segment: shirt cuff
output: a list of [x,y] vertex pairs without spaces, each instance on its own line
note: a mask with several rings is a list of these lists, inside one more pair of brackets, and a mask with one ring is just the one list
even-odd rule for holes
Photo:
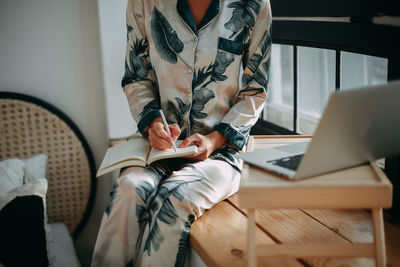
[[228,124],[226,123],[220,123],[213,128],[227,138],[229,142],[237,148],[241,150],[245,146],[247,139],[247,137],[243,135],[239,132],[237,131]]
[[152,110],[150,111],[144,115],[138,123],[137,126],[139,131],[142,135],[143,137],[147,138],[148,136],[147,129],[148,131],[149,126],[153,120],[161,116],[158,110]]

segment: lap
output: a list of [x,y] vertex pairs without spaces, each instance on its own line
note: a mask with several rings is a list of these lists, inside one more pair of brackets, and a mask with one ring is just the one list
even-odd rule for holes
[[184,159],[174,159],[174,161],[160,161],[148,167],[131,166],[122,170],[119,179],[124,178],[128,182],[133,184],[138,181],[150,179],[157,183],[163,183],[167,180],[173,180],[197,178],[206,181],[212,178],[209,182],[212,183],[223,183],[233,181],[239,172],[230,165],[224,161],[209,158],[203,161],[192,162],[188,161],[184,161]]
[[175,159],[172,161],[161,161],[156,164],[146,168],[140,167],[129,167],[122,172],[118,181],[121,187],[122,184],[131,186],[133,190],[145,183],[148,188],[158,189],[157,195],[162,198],[172,196],[184,205],[190,204],[196,207],[196,214],[200,215],[204,209],[208,209],[217,203],[230,196],[238,190],[240,179],[240,172],[235,169],[229,164],[221,160],[209,159],[202,161],[194,162],[178,161],[182,159]]
[[230,165],[224,161],[211,159],[206,160],[197,162],[187,165],[181,169],[173,172],[166,180],[166,182],[181,181],[185,181],[192,182],[191,185],[192,187],[201,186],[208,186],[210,189],[219,187],[224,186],[228,187],[237,180],[237,176],[241,174]]

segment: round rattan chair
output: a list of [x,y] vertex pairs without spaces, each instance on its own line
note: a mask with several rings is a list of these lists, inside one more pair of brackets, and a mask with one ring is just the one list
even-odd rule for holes
[[27,158],[42,153],[48,155],[46,175],[48,182],[47,204],[48,222],[60,222],[66,225],[71,235],[76,239],[87,221],[93,205],[96,187],[94,158],[86,139],[71,119],[57,108],[44,101],[34,97],[10,92],[0,92],[0,160],[11,158]]

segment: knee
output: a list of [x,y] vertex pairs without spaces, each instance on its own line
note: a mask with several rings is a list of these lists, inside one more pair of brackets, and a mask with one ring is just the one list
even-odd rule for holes
[[120,177],[119,177],[114,185],[113,191],[111,194],[113,203],[117,199],[121,200],[125,199],[126,200],[130,199],[132,201],[138,202],[143,204],[146,203],[148,198],[152,193],[155,187],[154,181],[149,176],[143,175],[143,169],[136,167],[130,167],[122,172]]
[[134,193],[138,191],[138,189],[144,190],[144,189],[153,191],[155,184],[154,179],[146,173],[144,169],[140,167],[130,167],[123,171],[118,179],[118,191],[122,194],[130,194]]

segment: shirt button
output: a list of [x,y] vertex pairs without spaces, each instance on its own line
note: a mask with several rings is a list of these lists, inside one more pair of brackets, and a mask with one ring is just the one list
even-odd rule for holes
[[193,69],[189,67],[187,70],[188,75],[189,74],[192,74],[193,73]]

